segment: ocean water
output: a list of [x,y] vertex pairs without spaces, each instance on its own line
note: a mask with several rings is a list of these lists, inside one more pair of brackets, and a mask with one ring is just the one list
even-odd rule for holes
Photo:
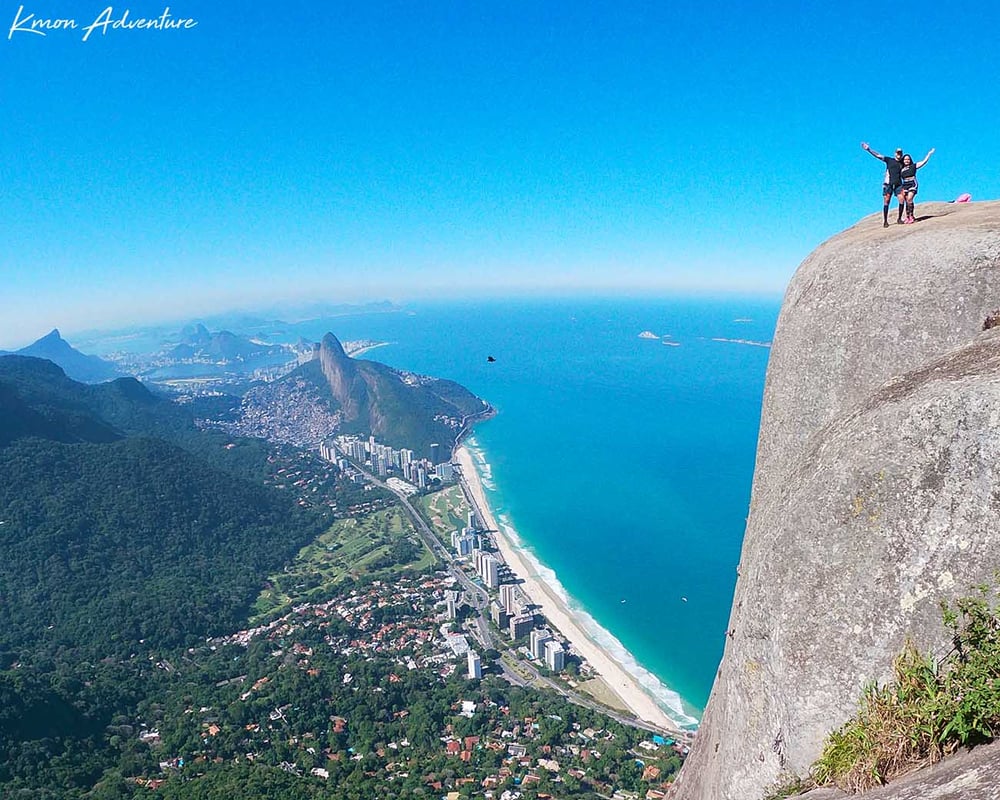
[[[592,634],[617,653],[675,719],[692,724],[704,708],[722,652],[748,505],[768,348],[718,339],[771,342],[780,298],[703,298],[514,300],[415,304],[398,313],[342,317],[290,326],[288,333],[318,340],[328,329],[343,339],[371,338],[392,342],[366,355],[395,367],[456,380],[496,406],[498,416],[477,426],[470,442],[498,519],[546,569],[550,582],[584,618]],[[678,344],[672,347],[637,335],[645,329]]]

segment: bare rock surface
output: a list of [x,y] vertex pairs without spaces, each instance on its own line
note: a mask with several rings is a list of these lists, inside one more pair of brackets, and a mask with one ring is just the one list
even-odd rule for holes
[[880,216],[868,218],[819,247],[800,267],[786,293],[769,365],[751,508],[725,653],[694,748],[679,778],[674,796],[686,800],[758,800],[790,774],[805,775],[820,751],[824,737],[851,716],[866,681],[887,678],[893,658],[908,636],[923,650],[941,653],[949,647],[938,604],[968,593],[969,586],[986,581],[1000,565],[1000,327],[984,330],[984,323],[1000,306],[1000,202],[968,205],[922,204],[919,224],[883,230]]

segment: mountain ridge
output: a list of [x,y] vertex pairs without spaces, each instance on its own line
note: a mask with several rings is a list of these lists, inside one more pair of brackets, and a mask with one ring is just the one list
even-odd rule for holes
[[58,328],[54,329],[31,344],[12,353],[0,353],[0,355],[17,355],[41,358],[51,361],[61,367],[70,377],[85,383],[99,383],[123,376],[115,365],[97,356],[85,354],[71,346],[61,335]]

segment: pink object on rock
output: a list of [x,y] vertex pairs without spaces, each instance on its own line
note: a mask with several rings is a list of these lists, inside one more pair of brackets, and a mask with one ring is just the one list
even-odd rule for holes
[[963,203],[970,202],[972,198],[970,193],[963,193],[956,198],[954,202],[959,203]]

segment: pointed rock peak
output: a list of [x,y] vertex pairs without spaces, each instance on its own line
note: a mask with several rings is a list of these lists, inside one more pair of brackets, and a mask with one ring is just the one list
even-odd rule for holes
[[321,344],[321,354],[325,354],[338,360],[349,358],[343,348],[339,340],[331,333],[327,333],[323,338]]
[[61,335],[59,329],[55,328],[53,330],[18,352],[29,355],[33,355],[55,353],[64,353],[68,351],[76,352],[72,347]]
[[330,332],[323,337],[319,350],[319,364],[334,397],[341,404],[346,420],[356,420],[367,406],[367,391],[363,379],[359,374],[358,363],[348,357],[338,339]]

